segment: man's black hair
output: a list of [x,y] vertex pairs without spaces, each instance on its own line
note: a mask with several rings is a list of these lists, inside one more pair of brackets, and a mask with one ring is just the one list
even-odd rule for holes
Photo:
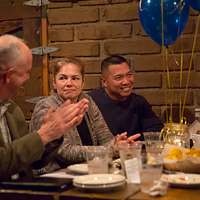
[[101,72],[104,73],[102,72],[107,71],[109,66],[112,65],[124,63],[127,63],[129,65],[128,61],[123,57],[119,55],[114,55],[110,56],[104,59],[101,64]]

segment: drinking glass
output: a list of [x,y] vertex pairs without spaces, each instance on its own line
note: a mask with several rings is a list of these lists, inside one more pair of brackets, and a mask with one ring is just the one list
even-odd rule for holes
[[103,146],[92,146],[90,149],[89,147],[86,153],[88,168],[88,173],[91,174],[103,174],[108,173],[109,161],[109,153],[107,148]]
[[122,169],[127,178],[127,182],[134,183],[140,183],[140,174],[139,174],[141,163],[140,165],[141,157],[140,159],[142,143],[135,143],[131,144],[129,143],[119,144],[119,150],[122,167]]
[[158,131],[152,131],[148,132],[143,132],[144,137],[145,141],[154,140],[154,141],[157,140],[161,140],[161,133]]
[[143,162],[142,163],[140,171],[141,187],[141,191],[145,193],[150,193],[151,188],[159,181],[162,173],[163,163],[162,159],[161,154],[148,154],[147,159],[142,159]]
[[144,132],[143,135],[144,135],[146,152],[149,153],[162,153],[163,147],[164,149],[164,144],[163,140],[161,140],[160,132]]

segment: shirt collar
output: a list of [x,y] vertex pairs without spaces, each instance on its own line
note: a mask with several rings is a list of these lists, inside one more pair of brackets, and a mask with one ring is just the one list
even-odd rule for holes
[[2,103],[1,101],[0,104],[0,117],[2,117],[4,115],[8,108],[11,103],[7,102]]

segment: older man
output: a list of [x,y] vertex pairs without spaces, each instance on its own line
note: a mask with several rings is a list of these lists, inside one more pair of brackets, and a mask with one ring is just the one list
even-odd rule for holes
[[151,107],[144,97],[133,93],[134,77],[133,71],[126,59],[124,57],[117,55],[106,58],[103,60],[101,65],[102,79],[103,88],[97,89],[89,93],[93,98],[102,113],[104,118],[108,125],[112,133],[115,135],[122,132],[127,132],[128,137],[129,136],[137,133],[141,133],[147,131],[158,131],[164,126],[159,119],[152,110]]
[[11,35],[4,35],[0,37],[0,179],[7,179],[19,176],[27,176],[31,174],[31,166],[33,162],[41,159],[43,154],[45,151],[45,145],[61,137],[70,128],[81,120],[88,106],[88,101],[85,99],[76,104],[66,103],[56,110],[50,109],[46,115],[43,123],[40,129],[36,132],[28,134],[28,128],[26,125],[23,113],[20,109],[10,98],[14,96],[19,88],[29,79],[30,73],[32,66],[32,55],[31,51],[25,43],[20,39]]

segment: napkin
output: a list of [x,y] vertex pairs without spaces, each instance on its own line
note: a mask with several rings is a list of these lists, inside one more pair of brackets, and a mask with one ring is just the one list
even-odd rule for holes
[[168,183],[164,182],[160,180],[159,181],[155,181],[155,184],[150,188],[149,193],[150,196],[163,196],[167,193]]
[[116,174],[121,174],[122,172],[121,160],[119,159],[117,159],[112,162],[111,173]]

